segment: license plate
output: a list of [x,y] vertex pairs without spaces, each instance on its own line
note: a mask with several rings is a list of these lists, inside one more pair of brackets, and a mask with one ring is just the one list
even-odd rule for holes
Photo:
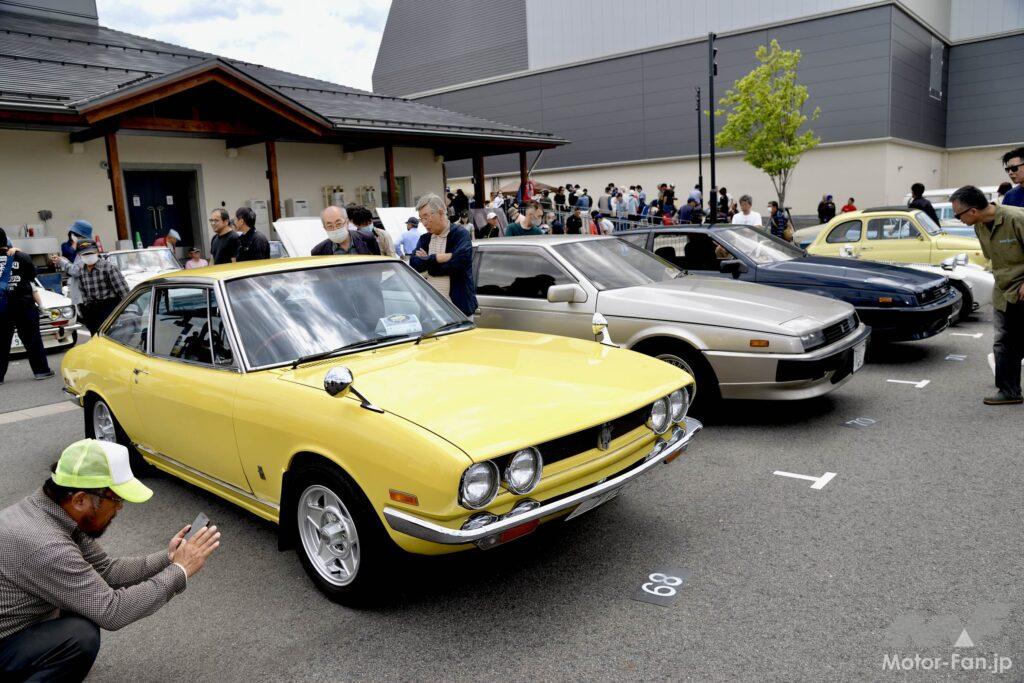
[[863,342],[854,347],[853,360],[853,368],[852,372],[856,372],[863,367],[866,353],[866,342]]
[[15,347],[21,347],[22,343],[18,334],[16,332],[13,334],[12,341],[12,346]]
[[583,502],[565,518],[568,521],[593,509],[617,497],[621,491],[621,486],[596,497]]

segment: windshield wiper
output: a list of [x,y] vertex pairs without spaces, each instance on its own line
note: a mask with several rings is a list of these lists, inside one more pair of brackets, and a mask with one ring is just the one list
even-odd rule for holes
[[418,345],[421,341],[435,336],[448,330],[465,325],[474,325],[473,321],[465,320],[455,321],[446,323],[435,329],[420,335],[416,340],[415,344]]
[[293,370],[301,364],[327,358],[342,352],[376,345],[384,342],[402,338],[407,338],[411,335],[405,334],[392,334],[351,343],[332,350],[320,352],[299,357],[290,364]]

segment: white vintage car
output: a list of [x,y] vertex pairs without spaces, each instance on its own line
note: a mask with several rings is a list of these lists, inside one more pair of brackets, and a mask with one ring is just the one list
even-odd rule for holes
[[[39,291],[43,305],[48,309],[46,313],[40,312],[40,330],[45,348],[69,348],[77,342],[78,331],[81,327],[77,320],[77,312],[67,296],[45,289],[37,278],[32,284],[33,290]],[[15,332],[12,339],[11,353],[23,353],[25,350],[19,335]]]
[[119,250],[105,252],[104,256],[117,265],[131,289],[149,277],[182,269],[181,265],[168,247],[153,247],[145,249]]

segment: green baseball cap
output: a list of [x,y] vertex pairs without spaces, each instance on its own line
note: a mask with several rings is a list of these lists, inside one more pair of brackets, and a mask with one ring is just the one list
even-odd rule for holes
[[92,439],[83,439],[68,446],[60,456],[56,469],[50,478],[57,484],[68,488],[87,489],[98,489],[109,488],[126,502],[139,503],[146,502],[154,492],[134,477],[130,467],[128,450],[120,444]]

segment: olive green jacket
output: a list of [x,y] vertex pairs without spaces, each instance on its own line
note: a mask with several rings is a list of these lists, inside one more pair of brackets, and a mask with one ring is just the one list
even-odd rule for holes
[[1024,209],[1010,206],[996,205],[995,220],[990,224],[975,224],[975,230],[985,257],[990,259],[995,282],[992,299],[995,310],[1005,311],[1007,303],[1015,303],[1019,300],[1018,290],[1024,282]]

